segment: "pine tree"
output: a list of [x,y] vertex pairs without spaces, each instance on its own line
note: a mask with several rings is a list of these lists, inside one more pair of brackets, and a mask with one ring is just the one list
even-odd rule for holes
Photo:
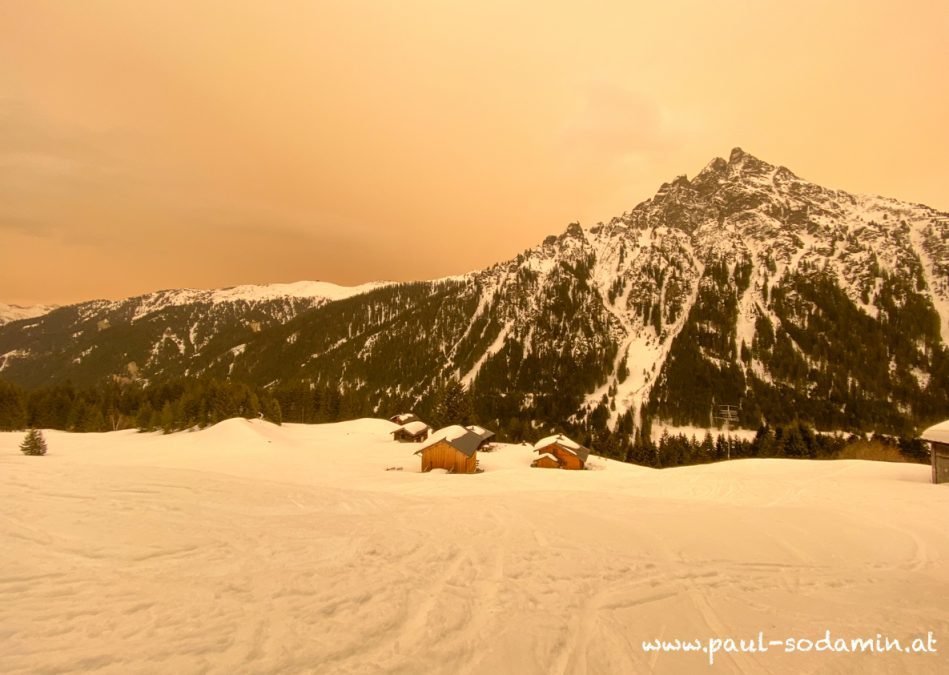
[[175,429],[175,417],[173,409],[170,402],[166,402],[164,405],[160,414],[160,426],[163,434],[171,434]]
[[440,426],[455,424],[465,425],[470,424],[473,412],[471,398],[465,386],[458,379],[452,379],[447,382],[439,393],[434,410],[434,416],[436,423]]
[[159,430],[161,427],[161,413],[153,408],[152,410],[150,419],[146,428],[151,431]]
[[712,461],[715,457],[715,445],[710,431],[707,430],[700,447],[700,451],[703,462]]
[[41,431],[34,429],[30,429],[20,447],[21,452],[27,455],[34,456],[38,456],[45,455],[47,451],[47,446]]
[[154,414],[154,410],[149,402],[145,401],[139,409],[136,415],[136,426],[140,432],[148,432],[153,430],[152,421]]

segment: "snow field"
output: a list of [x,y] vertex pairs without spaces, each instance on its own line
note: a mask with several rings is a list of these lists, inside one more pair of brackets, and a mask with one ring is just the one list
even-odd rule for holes
[[574,472],[530,469],[531,448],[508,445],[478,456],[485,473],[474,475],[420,474],[414,445],[391,442],[392,423],[375,419],[309,427],[233,419],[202,431],[167,435],[126,432],[86,435],[46,432],[50,455],[26,458],[16,449],[24,434],[0,433],[0,671],[11,674],[64,672],[559,673],[706,672],[703,654],[645,654],[640,643],[654,639],[767,636],[820,638],[826,629],[850,638],[879,633],[904,639],[932,629],[943,648],[937,655],[719,654],[714,672],[946,672],[949,667],[949,488],[929,484],[929,468],[917,465],[843,461],[748,460],[659,471],[591,457],[592,471]]

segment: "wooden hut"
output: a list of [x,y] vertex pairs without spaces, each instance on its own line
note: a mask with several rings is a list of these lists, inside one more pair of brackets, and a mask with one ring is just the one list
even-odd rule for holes
[[931,446],[932,483],[949,483],[949,419],[925,430],[921,435],[922,440],[928,441]]
[[[545,468],[558,468],[572,470],[579,470],[585,468],[585,464],[590,452],[588,449],[563,435],[559,434],[554,436],[547,437],[537,442],[534,446],[534,451],[540,455],[530,466]],[[556,461],[557,467],[553,466],[553,461]]]
[[477,450],[483,444],[483,439],[477,434],[461,426],[454,425],[436,431],[426,442],[424,446],[413,454],[421,455],[421,469],[423,473],[438,468],[444,469],[452,473],[475,473],[477,469]]
[[419,419],[405,424],[390,433],[393,435],[395,441],[402,442],[421,442],[427,439],[430,431],[430,427]]

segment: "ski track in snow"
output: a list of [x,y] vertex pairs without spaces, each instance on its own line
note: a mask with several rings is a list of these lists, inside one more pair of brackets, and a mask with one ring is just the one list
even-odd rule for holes
[[[928,484],[929,467],[903,464],[751,460],[659,471],[592,458],[593,472],[529,469],[530,448],[509,445],[479,457],[486,473],[470,476],[419,473],[412,447],[387,440],[393,425],[377,419],[313,427],[232,420],[203,431],[168,435],[127,433],[74,435],[47,431],[50,455],[24,458],[16,449],[23,434],[0,434],[0,637],[0,671],[7,673],[74,672],[554,673],[705,672],[705,655],[645,653],[642,640],[724,637],[822,638],[824,629],[846,638],[880,634],[906,639],[931,629],[940,639],[949,633],[949,531],[949,490]],[[714,672],[850,672],[943,673],[949,665],[945,651],[937,655],[720,654]]]

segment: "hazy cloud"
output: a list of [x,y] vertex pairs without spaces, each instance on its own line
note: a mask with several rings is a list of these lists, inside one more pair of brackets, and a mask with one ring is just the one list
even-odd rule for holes
[[[116,297],[159,287],[232,285],[252,281],[316,278],[354,284],[376,278],[415,279],[456,273],[503,260],[575,220],[605,219],[627,210],[677,174],[693,172],[736,144],[823,184],[946,206],[949,91],[944,85],[946,3],[917,3],[912,12],[885,0],[865,0],[856,14],[849,3],[613,3],[607,12],[567,3],[298,3],[291,12],[281,3],[223,3],[184,14],[176,3],[107,1],[91,13],[83,3],[0,2],[0,301],[59,303],[91,296]],[[59,273],[51,274],[34,263],[41,258]]]
[[0,231],[12,232],[40,237],[47,237],[54,234],[54,230],[48,223],[44,223],[36,220],[0,213]]
[[24,102],[8,99],[0,99],[0,167],[14,165],[43,172],[61,173],[65,171],[73,171],[79,168],[92,168],[104,165],[107,161],[106,149],[113,140],[108,135],[75,126],[59,121],[55,121]]
[[675,131],[670,127],[667,117],[658,103],[642,94],[611,82],[595,81],[582,86],[575,111],[564,125],[561,140],[572,161],[599,162],[627,162],[631,160],[644,160],[674,148],[680,143]]

